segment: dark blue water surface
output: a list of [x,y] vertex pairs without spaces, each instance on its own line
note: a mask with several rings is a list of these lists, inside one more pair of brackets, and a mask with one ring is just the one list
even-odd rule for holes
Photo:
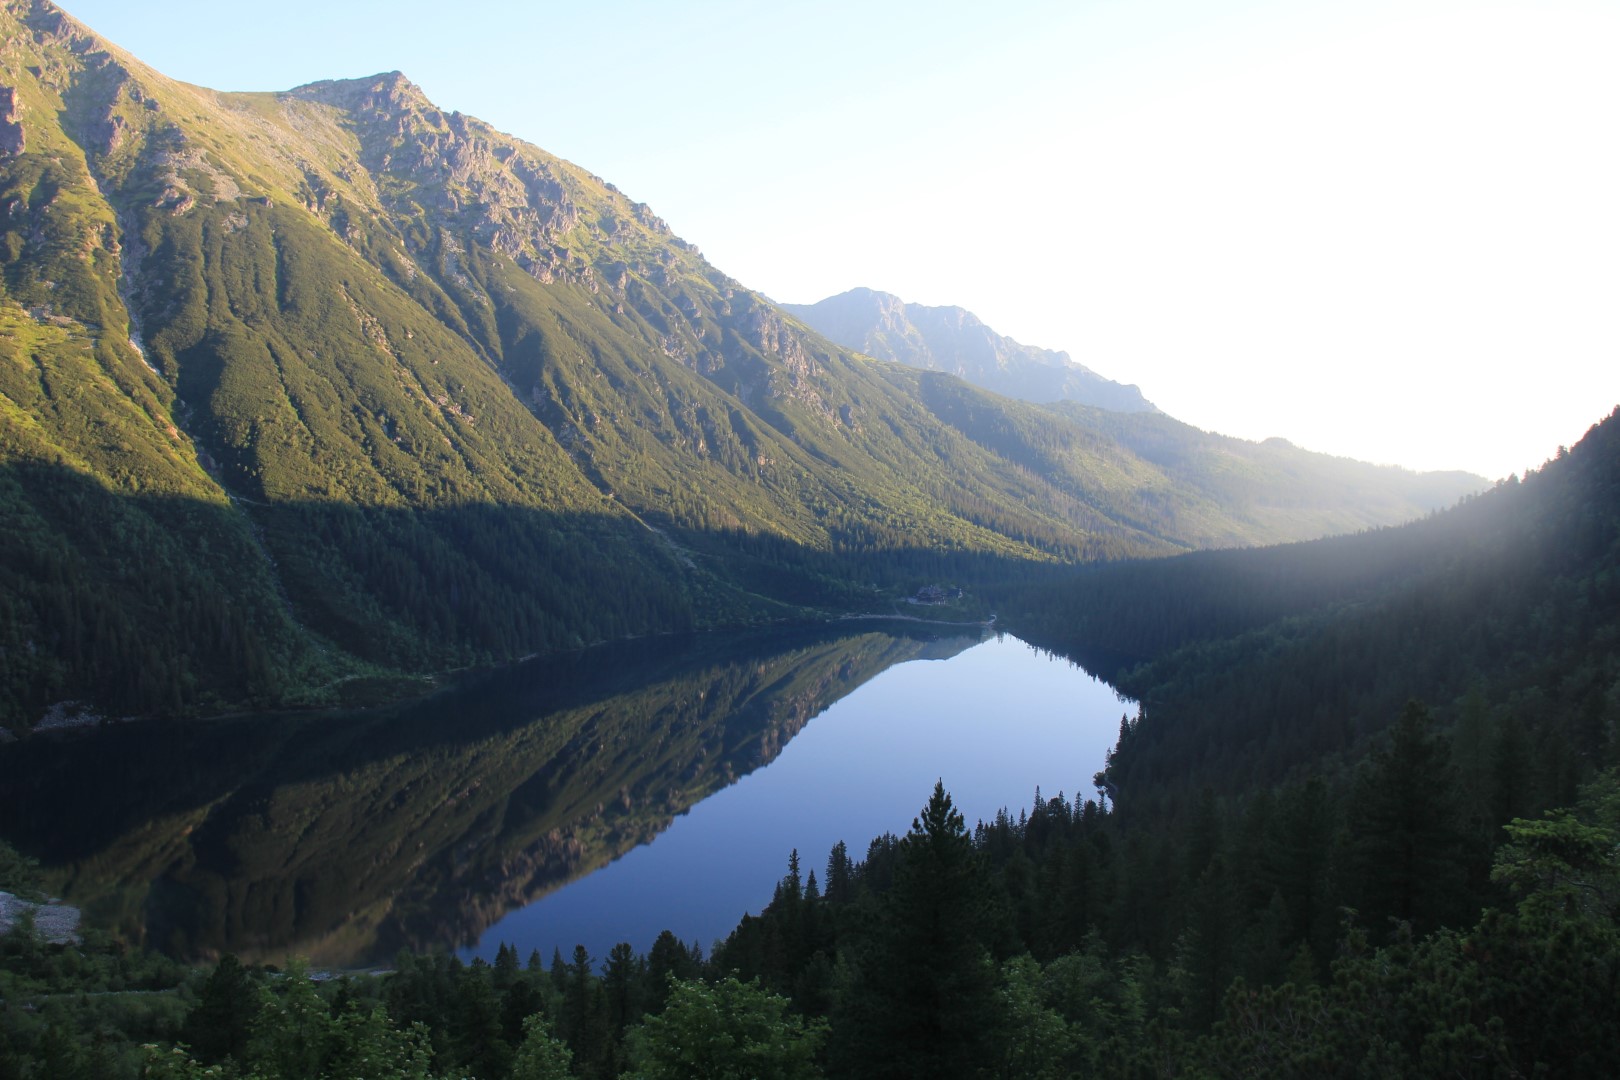
[[889,668],[815,716],[770,763],[691,808],[654,841],[494,923],[464,955],[491,958],[502,943],[515,945],[523,957],[536,948],[548,962],[555,947],[567,957],[578,943],[599,959],[620,940],[644,953],[663,928],[708,949],[732,930],[745,913],[759,912],[786,871],[790,849],[798,849],[804,874],[823,874],[828,852],[841,839],[858,859],[871,839],[886,832],[905,834],[939,778],[970,826],[1005,806],[1015,814],[1031,805],[1037,785],[1045,795],[1094,796],[1091,780],[1117,735],[1124,706],[1113,689],[1062,658],[1052,657],[1006,634],[975,643],[958,639],[965,650],[941,659],[914,659]]
[[970,824],[1003,808],[1028,808],[1035,789],[1087,796],[1125,708],[1110,689],[1070,663],[977,627],[851,620],[832,625],[658,639],[582,650],[471,677],[430,697],[381,709],[128,725],[0,747],[0,827],[25,852],[40,859],[52,890],[84,908],[86,919],[190,960],[232,954],[278,963],[295,954],[329,966],[386,964],[402,949],[490,956],[503,941],[546,957],[581,944],[596,958],[623,940],[642,953],[664,928],[706,949],[767,903],[795,847],[807,875],[840,839],[858,859],[874,836],[904,833],[940,779]]

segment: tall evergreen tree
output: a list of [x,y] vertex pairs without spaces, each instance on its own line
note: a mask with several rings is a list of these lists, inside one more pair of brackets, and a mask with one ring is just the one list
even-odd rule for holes
[[198,1060],[206,1064],[218,1063],[229,1057],[240,1063],[244,1061],[254,1019],[260,1007],[260,996],[245,968],[233,954],[226,953],[219,961],[203,986],[197,1003],[187,1015],[181,1037]]
[[662,1012],[671,980],[686,981],[697,977],[700,966],[686,946],[667,928],[655,940],[647,959],[647,986],[649,999],[646,1011],[650,1013]]
[[1278,812],[1271,820],[1263,862],[1262,879],[1280,897],[1289,916],[1289,941],[1307,943],[1320,968],[1324,971],[1338,923],[1331,878],[1331,856],[1336,826],[1326,785],[1318,776],[1284,790]]
[[844,904],[853,898],[853,886],[851,864],[845,842],[840,840],[832,848],[827,861],[824,895],[829,903]]
[[840,1071],[871,1078],[973,1076],[991,1060],[995,975],[989,947],[996,937],[996,910],[986,874],[962,819],[941,782],[900,846],[893,887],[881,897],[876,925],[860,958],[854,987],[835,1016]]
[[1359,780],[1350,814],[1349,884],[1359,899],[1359,912],[1371,932],[1381,935],[1390,919],[1410,923],[1419,932],[1462,921],[1469,903],[1465,892],[1469,855],[1467,839],[1459,825],[1448,747],[1433,733],[1429,711],[1419,703],[1410,701],[1391,730],[1388,744],[1374,751]]
[[567,980],[562,1009],[563,1036],[572,1053],[575,1065],[582,1075],[592,1077],[612,1075],[610,1064],[611,1051],[605,1005],[602,989],[592,972],[592,959],[583,945],[576,945],[571,963],[567,969]]
[[615,1041],[622,1039],[625,1029],[639,1021],[643,1012],[640,991],[645,964],[628,943],[621,942],[613,946],[604,965],[602,980],[609,1028]]
[[503,1076],[511,1064],[512,1048],[504,1041],[501,1009],[493,988],[491,968],[479,959],[459,973],[450,1028],[451,1047],[457,1061],[479,1076]]

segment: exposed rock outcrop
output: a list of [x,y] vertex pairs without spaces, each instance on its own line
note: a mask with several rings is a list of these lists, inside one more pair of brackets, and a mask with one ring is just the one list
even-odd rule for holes
[[0,85],[0,158],[17,156],[24,152],[26,144],[24,129],[20,120],[20,109],[15,88]]

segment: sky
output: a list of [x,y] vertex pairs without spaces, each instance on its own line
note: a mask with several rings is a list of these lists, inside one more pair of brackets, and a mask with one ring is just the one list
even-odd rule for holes
[[402,70],[442,108],[470,114],[593,171],[652,208],[725,273],[779,301],[807,303],[861,285],[919,304],[962,306],[1021,343],[1061,350],[1106,377],[1135,384],[1166,413],[1205,429],[1418,469],[1464,468],[1494,479],[1539,465],[1620,404],[1620,62],[1620,3],[1567,0],[1065,0],[780,3],[702,0],[602,3],[277,0],[274,5],[67,0],[65,10],[168,76],[222,90],[279,90],[315,80]]

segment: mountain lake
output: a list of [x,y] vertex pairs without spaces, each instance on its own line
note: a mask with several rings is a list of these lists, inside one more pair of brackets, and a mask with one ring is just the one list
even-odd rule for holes
[[618,941],[644,953],[664,928],[707,951],[747,913],[761,910],[797,849],[803,874],[822,876],[831,847],[842,839],[854,860],[882,833],[904,834],[940,779],[969,823],[1030,808],[1036,791],[1085,799],[1130,706],[1075,664],[981,627],[851,620],[826,628],[664,638],[591,649],[469,677],[425,699],[382,709],[112,725],[70,738],[35,738],[0,751],[0,806],[17,847],[39,859],[49,885],[96,926],[108,926],[188,960],[228,953],[277,964],[295,953],[329,968],[386,965],[401,948],[492,958],[502,942],[546,959],[580,944],[599,962]]

